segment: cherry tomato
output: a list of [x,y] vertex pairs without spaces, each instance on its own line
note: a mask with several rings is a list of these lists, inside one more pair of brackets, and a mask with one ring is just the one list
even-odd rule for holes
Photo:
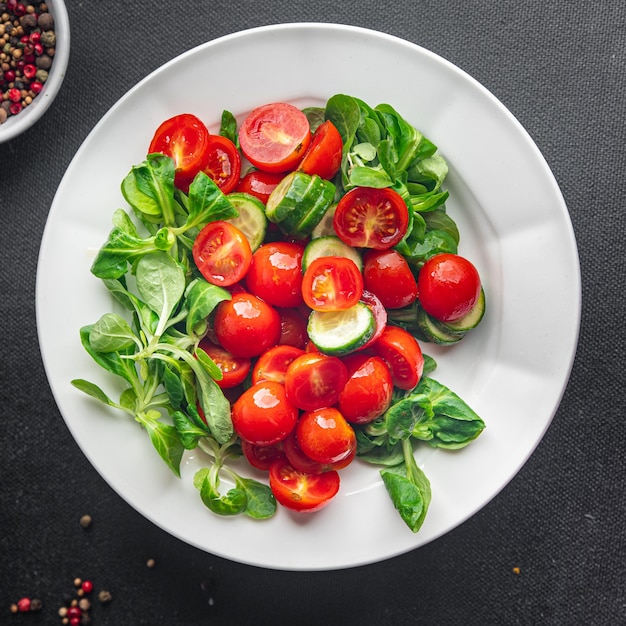
[[393,391],[393,382],[390,370],[386,363],[379,357],[358,353],[344,358],[350,377],[339,396],[338,407],[341,413],[348,422],[358,424],[369,423],[384,413],[390,405]]
[[235,284],[246,275],[252,259],[252,252],[248,241],[242,231],[226,221],[215,221],[207,223],[201,230],[193,244],[192,253],[196,266],[204,278],[210,283],[224,287]]
[[303,453],[314,461],[324,464],[329,464],[353,460],[356,453],[356,436],[354,430],[337,408],[328,407],[308,412],[301,415],[296,425],[295,432],[298,444]]
[[285,457],[282,441],[269,445],[256,445],[241,439],[241,448],[244,456],[251,466],[257,469],[267,471],[275,460]]
[[285,439],[282,443],[285,457],[288,461],[296,470],[310,474],[319,474],[330,469],[334,469],[332,465],[318,463],[309,458],[301,449],[296,438],[294,429]]
[[250,292],[272,305],[283,307],[296,307],[302,303],[302,259],[304,248],[301,244],[283,241],[262,244],[254,253],[245,281]]
[[307,319],[300,313],[298,309],[290,308],[284,308],[279,310],[279,314],[281,319],[281,334],[278,343],[282,345],[288,345],[300,348],[304,350],[308,342],[307,323]]
[[208,156],[207,163],[202,169],[216,184],[221,190],[225,194],[232,192],[238,184],[241,171],[241,159],[239,151],[233,142],[227,138],[220,135],[210,135],[208,143]]
[[269,485],[277,501],[288,509],[301,512],[312,512],[317,511],[326,506],[339,491],[340,483],[339,474],[335,471],[328,471],[318,474],[310,474],[296,470],[285,460],[277,460],[270,466],[269,475]]
[[272,307],[252,294],[244,293],[236,293],[230,300],[221,302],[217,307],[214,320],[214,331],[218,341],[223,347],[235,356],[250,357],[257,356],[276,344],[280,335],[280,317],[277,311]]
[[417,283],[406,259],[397,250],[368,250],[363,257],[363,273],[364,287],[375,294],[387,309],[401,308],[410,305],[416,300],[418,292]]
[[399,243],[407,232],[409,217],[407,205],[397,192],[389,188],[382,188],[356,187],[347,192],[339,201],[333,219],[333,225],[338,236],[346,243],[354,247],[380,249],[388,249]]
[[234,430],[241,439],[255,445],[266,446],[274,444],[284,439],[294,428],[298,419],[298,410],[286,397],[285,388],[282,384],[272,381],[265,381],[256,384],[247,389],[232,406],[231,414]]
[[299,408],[308,411],[330,406],[336,403],[340,393],[348,379],[348,374],[345,366],[339,358],[330,356],[321,353],[307,352],[293,360],[286,371],[285,384],[288,397],[293,404]]
[[205,351],[208,355],[216,364],[222,373],[222,379],[216,382],[221,389],[226,389],[235,387],[243,382],[251,369],[251,360],[248,358],[234,356],[222,347],[215,344],[205,337],[199,342],[199,348]]
[[367,305],[373,313],[375,322],[375,330],[373,335],[358,351],[362,351],[370,348],[383,332],[386,326],[388,318],[387,311],[386,309],[378,297],[369,291],[364,289],[360,300]]
[[236,192],[245,192],[258,198],[263,204],[267,204],[267,201],[271,193],[281,181],[283,177],[283,173],[277,173],[265,172],[261,170],[252,170],[244,175],[244,176],[239,182],[236,188]]
[[338,171],[341,165],[343,144],[341,135],[333,123],[329,119],[320,125],[314,133],[308,149],[298,169],[310,175],[316,174],[321,177],[327,179],[332,179]]
[[148,153],[161,153],[172,158],[175,165],[175,184],[181,188],[188,189],[189,183],[206,164],[208,157],[209,131],[201,120],[192,114],[184,113],[175,116],[163,122],[156,131],[150,143]]
[[285,345],[277,345],[264,352],[258,359],[254,366],[252,373],[252,380],[253,384],[266,380],[269,380],[281,383],[285,383],[285,377],[288,367],[293,361],[305,352],[301,349],[293,346]]
[[455,254],[443,253],[434,256],[427,260],[422,267],[418,276],[419,301],[424,310],[433,317],[444,322],[453,322],[458,320],[468,313],[475,304],[480,294],[481,283],[478,271],[472,263],[465,258]]
[[244,156],[256,167],[262,170],[270,172],[287,172],[296,168],[306,151],[311,141],[310,126],[305,114],[293,105],[280,102],[261,106],[253,110],[244,120],[239,130],[239,143]]
[[420,346],[415,339],[408,331],[396,326],[387,326],[378,340],[373,344],[372,348],[378,356],[382,357],[390,369],[394,385],[403,390],[413,389],[419,381],[423,373],[424,359]]
[[321,311],[335,311],[347,309],[356,304],[361,297],[363,290],[363,278],[359,269],[353,261],[345,257],[326,256],[317,258],[309,264],[304,274],[302,285],[302,295],[307,306],[314,310]]

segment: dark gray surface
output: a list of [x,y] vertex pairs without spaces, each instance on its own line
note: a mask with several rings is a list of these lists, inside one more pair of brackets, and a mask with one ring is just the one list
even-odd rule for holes
[[[626,155],[626,5],[621,2],[439,2],[399,0],[390,4],[360,0],[345,3],[227,2],[146,2],[97,4],[69,1],[73,46],[63,91],[41,121],[24,135],[0,147],[0,253],[2,260],[0,312],[3,321],[0,402],[3,447],[0,463],[0,623],[59,624],[56,612],[75,575],[93,579],[97,589],[110,588],[114,602],[92,609],[94,624],[446,624],[626,624],[625,454],[624,327]],[[343,571],[307,573],[267,571],[226,561],[187,546],[154,526],[118,497],[84,458],[62,421],[46,382],[37,341],[34,309],[37,256],[48,210],[65,169],[90,130],[117,99],[151,71],[183,51],[219,36],[258,25],[300,21],[339,22],[374,28],[420,44],[461,67],[493,92],[517,117],[543,152],[565,196],[578,241],[583,281],[583,314],[580,342],[571,380],[551,428],[524,468],[494,500],[462,526],[417,551],[377,564]],[[9,604],[25,594],[42,598],[45,608],[37,615],[9,616]],[[77,522],[83,512],[93,515],[94,526],[86,533]],[[148,557],[157,560],[154,568],[145,567]]]

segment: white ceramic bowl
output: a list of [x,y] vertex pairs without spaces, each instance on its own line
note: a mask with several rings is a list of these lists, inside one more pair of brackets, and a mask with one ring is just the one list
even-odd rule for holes
[[56,37],[55,56],[47,79],[42,90],[29,106],[25,107],[19,114],[11,116],[0,126],[0,143],[6,142],[16,137],[28,129],[40,119],[52,103],[60,89],[65,76],[69,58],[70,44],[70,30],[68,14],[63,0],[47,0],[49,11],[53,16],[55,23],[54,29]]

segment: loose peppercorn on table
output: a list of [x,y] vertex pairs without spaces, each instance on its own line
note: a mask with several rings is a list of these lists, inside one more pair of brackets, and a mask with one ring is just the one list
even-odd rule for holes
[[[119,9],[84,3],[68,3],[73,48],[62,90],[45,115],[24,134],[0,146],[0,205],[5,224],[1,232],[4,338],[2,410],[5,442],[2,459],[0,623],[184,624],[363,623],[509,624],[622,623],[626,618],[622,589],[626,549],[623,528],[624,475],[620,349],[623,342],[617,320],[624,305],[619,247],[625,224],[619,201],[625,195],[622,104],[626,95],[626,8],[597,3],[576,7],[565,2],[518,4],[507,2],[470,9],[455,0],[436,5],[404,2],[385,12],[367,0],[344,6],[324,1],[313,6],[238,2],[222,8],[192,1],[183,20],[172,14],[171,5],[139,2]],[[314,551],[331,559],[335,547],[361,536],[359,565],[332,568],[266,567],[224,557],[259,530],[268,521],[229,519],[239,530],[224,532],[213,553],[164,528],[179,523],[181,514],[169,498],[181,483],[172,472],[149,493],[169,513],[166,525],[136,510],[133,482],[145,457],[124,457],[125,441],[111,447],[103,440],[98,450],[124,469],[123,498],[94,467],[90,448],[82,449],[74,435],[88,423],[65,422],[46,374],[50,359],[39,347],[55,342],[69,380],[87,375],[70,363],[72,310],[58,320],[53,333],[41,316],[55,316],[55,300],[35,302],[38,293],[65,293],[67,276],[59,274],[42,284],[38,261],[47,219],[65,173],[96,126],[118,100],[153,71],[199,45],[247,28],[294,22],[350,24],[386,33],[422,47],[460,68],[456,93],[441,93],[423,72],[402,76],[402,90],[430,103],[436,118],[454,114],[465,72],[487,88],[515,117],[535,143],[561,190],[576,239],[582,278],[582,322],[570,379],[540,442],[493,499],[446,532],[413,549],[380,559],[368,558],[398,534],[377,526],[378,512],[364,509],[347,525],[332,525],[323,536],[315,535],[315,515],[331,515],[335,500],[317,514],[284,513],[302,536],[314,536]],[[245,95],[255,73],[267,77],[267,82],[297,80],[280,72],[287,54],[299,60],[304,48],[298,47],[275,57],[240,59],[233,47],[227,71],[239,79],[232,93],[213,92],[205,107],[217,116]],[[84,243],[98,200],[110,192],[94,171],[89,173],[90,186],[62,190],[82,211],[66,235]],[[535,326],[559,295],[557,289],[535,302],[519,333],[533,329],[538,336],[515,356],[543,368],[550,359],[529,347],[555,341],[562,330]],[[116,184],[147,155],[110,133],[111,166],[119,171]],[[156,97],[171,107],[171,115],[199,112],[179,109],[178,99],[212,77],[181,74],[174,90],[163,88]],[[375,63],[366,50],[352,46],[354,75],[342,81],[382,84],[386,78],[361,70]],[[498,293],[516,289],[500,281],[508,269],[488,266],[484,328]],[[434,481],[433,504],[424,524],[437,524],[439,507],[453,510],[461,504]],[[477,442],[498,440],[506,413],[516,411],[514,394],[500,417],[489,419]],[[246,189],[259,191],[264,205],[277,179],[257,174],[245,178]],[[129,437],[142,426],[112,410],[103,412],[112,428],[128,428]],[[521,212],[505,238],[509,249],[529,234]],[[464,185],[452,158],[447,188],[452,198]],[[527,415],[530,428],[547,392],[538,385]],[[375,283],[379,254],[369,255],[360,270]],[[510,367],[521,398],[529,386],[523,369]],[[481,148],[478,141],[463,157],[479,169]],[[470,470],[460,477],[469,492],[482,487]],[[556,248],[564,244],[557,232],[536,244]],[[481,373],[479,359],[463,369],[466,381]],[[461,250],[475,227],[461,219]],[[118,203],[102,218],[104,243]],[[541,271],[525,276],[524,288],[541,284]],[[77,285],[68,302],[80,302],[90,292]],[[505,445],[521,446],[526,434],[521,427]],[[153,131],[165,120],[141,110]],[[498,187],[492,171],[483,171],[485,189]],[[481,112],[469,111],[461,122],[470,128]],[[447,453],[458,459],[472,454],[472,446]],[[550,203],[539,201],[527,211],[540,215]],[[576,272],[559,276],[563,286],[576,281]],[[268,537],[249,549],[255,552],[276,541]],[[324,77],[311,71],[311,94]],[[454,146],[437,145],[448,162]],[[271,93],[258,93],[258,103],[271,102]],[[394,291],[376,287],[393,304]],[[541,259],[527,258],[528,267],[541,267]],[[97,251],[84,249],[87,267]],[[567,362],[554,375],[567,379]],[[496,104],[493,123],[506,113]],[[342,75],[342,59],[336,59],[336,75]],[[505,458],[490,467],[495,476]],[[497,199],[506,212],[507,194]],[[489,242],[490,224],[480,231]],[[491,254],[487,244],[478,256]]]

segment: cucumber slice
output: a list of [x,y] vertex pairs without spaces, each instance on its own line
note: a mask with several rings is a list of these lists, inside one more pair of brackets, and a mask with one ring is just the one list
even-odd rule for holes
[[442,323],[444,327],[454,332],[463,331],[468,331],[476,327],[482,319],[484,315],[486,306],[484,290],[481,288],[478,299],[470,311],[460,319],[454,322],[448,322]]
[[235,192],[227,195],[227,198],[239,213],[238,217],[226,220],[242,231],[247,239],[253,252],[259,247],[265,238],[267,227],[267,219],[265,215],[265,208],[262,202],[257,198],[249,194],[241,192]]
[[448,328],[440,322],[429,315],[420,307],[418,307],[417,314],[417,324],[423,335],[422,340],[441,345],[447,345],[459,342],[465,335],[465,331],[455,331]]
[[326,236],[312,240],[306,247],[303,254],[302,263],[303,272],[309,266],[311,262],[318,258],[326,256],[335,256],[350,258],[362,272],[363,267],[362,259],[358,251],[344,242],[336,236]]
[[287,175],[274,190],[268,199],[266,207],[266,215],[269,220],[278,224],[281,230],[285,233],[300,239],[308,237],[324,215],[334,199],[335,187],[333,183],[316,175],[310,175],[297,171]]
[[320,351],[327,354],[337,356],[347,354],[361,347],[373,336],[375,329],[375,318],[370,308],[364,302],[359,302],[347,310],[327,312],[314,311],[310,314],[307,327],[309,338]]
[[328,236],[336,236],[336,232],[333,223],[334,216],[337,204],[333,203],[327,210],[317,225],[310,234],[313,239]]

